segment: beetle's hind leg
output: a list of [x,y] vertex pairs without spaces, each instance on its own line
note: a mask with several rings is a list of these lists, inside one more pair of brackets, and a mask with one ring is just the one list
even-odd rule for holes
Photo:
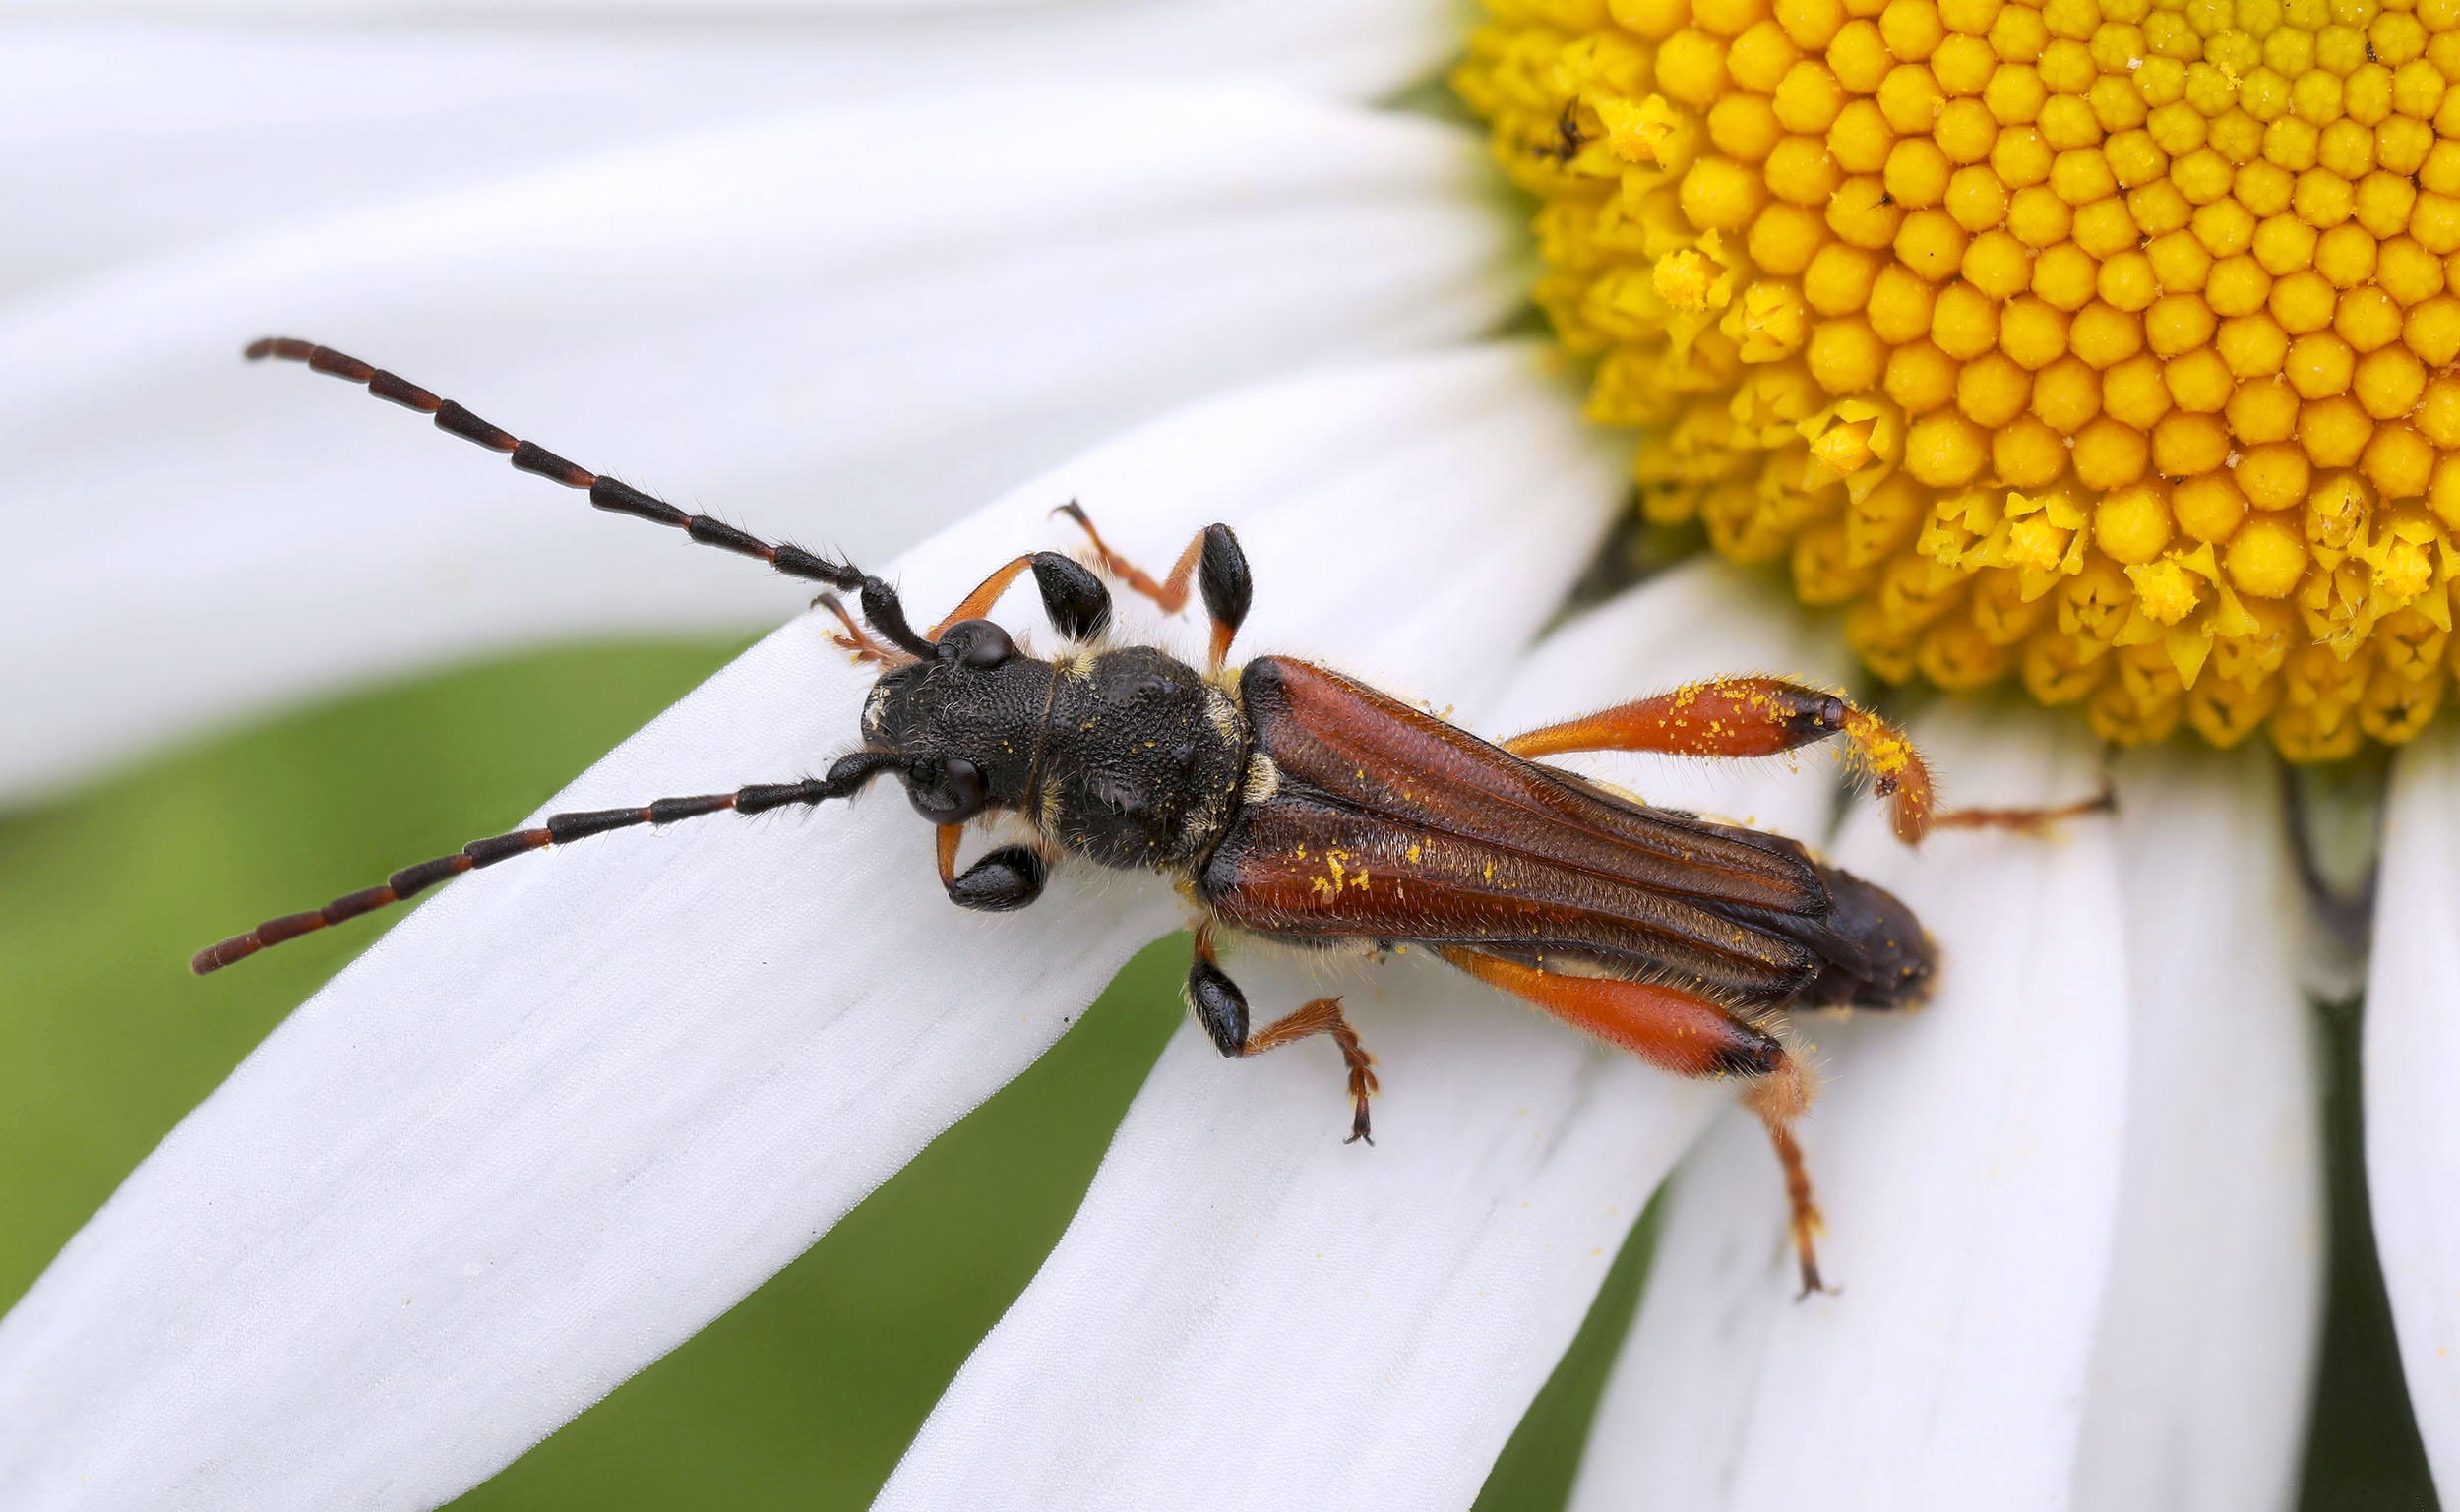
[[1053,512],[1073,518],[1085,532],[1105,568],[1135,591],[1153,601],[1165,614],[1175,614],[1186,606],[1191,578],[1196,582],[1211,618],[1210,669],[1218,673],[1226,663],[1229,646],[1252,604],[1253,584],[1248,563],[1234,533],[1226,524],[1211,524],[1198,531],[1164,579],[1158,581],[1106,544],[1079,504],[1073,501]]
[[2110,790],[2082,803],[2033,809],[1937,810],[1931,772],[1911,739],[1897,725],[1832,693],[1769,676],[1713,678],[1502,741],[1503,748],[1526,758],[1581,751],[1618,750],[1714,757],[1754,757],[1790,751],[1841,734],[1850,745],[1853,759],[1872,775],[1875,795],[1889,800],[1891,825],[1900,841],[1916,845],[1936,827],[1999,827],[2039,834],[2056,820],[2108,811],[2115,806]]
[[1332,1039],[1342,1055],[1347,1073],[1348,1091],[1354,1106],[1352,1128],[1346,1142],[1372,1142],[1370,1101],[1379,1089],[1373,1058],[1343,1015],[1338,997],[1313,999],[1251,1037],[1238,1054],[1246,1058],[1322,1033]]
[[1199,928],[1186,991],[1190,1003],[1210,1038],[1225,1057],[1248,1058],[1320,1034],[1331,1038],[1342,1055],[1354,1107],[1352,1127],[1347,1142],[1372,1142],[1370,1101],[1379,1089],[1372,1058],[1346,1020],[1337,998],[1316,998],[1251,1036],[1246,996],[1220,967],[1213,953],[1209,925]]
[[1450,964],[1671,1073],[1697,1078],[1732,1075],[1751,1079],[1743,1101],[1763,1122],[1784,1174],[1804,1298],[1823,1290],[1814,1242],[1821,1222],[1793,1124],[1809,1105],[1812,1088],[1808,1072],[1780,1042],[1698,995],[1663,984],[1563,974],[1466,949],[1445,947],[1440,952]]
[[1808,1107],[1812,1091],[1811,1078],[1799,1059],[1787,1054],[1775,1070],[1754,1082],[1742,1101],[1761,1120],[1783,1173],[1789,1204],[1791,1232],[1796,1250],[1802,1287],[1797,1300],[1827,1290],[1822,1283],[1816,1257],[1814,1240],[1823,1225],[1805,1161],[1792,1124]]

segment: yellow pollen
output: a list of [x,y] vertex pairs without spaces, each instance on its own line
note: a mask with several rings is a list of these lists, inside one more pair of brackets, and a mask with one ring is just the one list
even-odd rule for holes
[[1831,475],[1840,479],[1869,465],[1875,457],[1870,438],[1876,426],[1875,419],[1839,424],[1823,432],[1811,446],[1811,453],[1815,461]]
[[2445,694],[2460,542],[2460,0],[1493,0],[1455,80],[1516,182],[1543,201],[1534,231],[1547,270],[1534,294],[1568,349],[1594,361],[1590,417],[1642,433],[1633,467],[1644,514],[1657,523],[1698,522],[1713,548],[1744,563],[1784,563],[1806,602],[1842,607],[1847,636],[1881,677],[1965,689],[2012,679],[2045,703],[2077,705],[2106,738],[2155,741],[2183,723],[2220,746],[2263,732],[2293,759],[2323,759],[2417,734]]
[[2135,582],[2139,605],[2150,618],[2164,626],[2174,625],[2193,611],[2199,600],[2198,579],[2176,561],[2164,561],[2127,569],[2127,575]]
[[1612,96],[1601,99],[1597,108],[1612,150],[1627,161],[1655,165],[1669,160],[1674,155],[1666,149],[1682,133],[1683,122],[1661,96],[1652,95],[1638,102]]
[[1654,269],[1653,281],[1656,292],[1673,310],[1696,313],[1707,308],[1714,275],[1706,259],[1693,250],[1679,250],[1659,260]]

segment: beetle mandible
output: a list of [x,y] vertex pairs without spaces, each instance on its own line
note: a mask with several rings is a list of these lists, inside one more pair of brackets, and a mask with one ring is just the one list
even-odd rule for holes
[[[626,827],[843,799],[892,774],[936,832],[940,879],[958,907],[1007,912],[1034,902],[1061,857],[1171,877],[1200,912],[1186,998],[1222,1055],[1245,1058],[1322,1034],[1339,1048],[1353,1109],[1350,1141],[1369,1139],[1375,1063],[1333,997],[1314,999],[1261,1028],[1213,950],[1216,930],[1239,930],[1301,945],[1429,946],[1455,967],[1680,1076],[1740,1078],[1783,1167],[1804,1294],[1821,1289],[1813,1240],[1819,1218],[1793,1126],[1811,1096],[1802,1063],[1772,1030],[1796,1006],[1890,1010],[1922,1001],[1936,966],[1932,941],[1904,903],[1783,837],[1647,805],[1535,758],[1600,749],[1737,758],[1772,755],[1841,735],[1888,804],[1893,831],[1909,845],[1943,825],[2024,828],[2109,806],[2107,796],[2057,809],[1938,811],[1925,762],[1897,727],[1832,693],[1768,676],[1719,677],[1492,744],[1333,670],[1280,655],[1231,666],[1228,652],[1254,596],[1248,564],[1230,527],[1206,525],[1158,581],[1107,546],[1080,506],[1064,505],[1108,575],[1172,614],[1199,591],[1212,625],[1204,671],[1149,646],[1109,644],[1112,598],[1102,577],[1070,556],[1047,550],[1010,560],[925,634],[913,630],[894,587],[849,565],[753,535],[582,468],[385,370],[306,340],[267,337],[246,349],[347,380],[614,512],[640,516],[823,585],[841,645],[882,670],[861,714],[860,745],[820,777],[571,814],[394,873],[385,882],[208,946],[190,962],[199,975],[520,854]],[[1045,661],[985,616],[1029,572],[1065,648]],[[1033,837],[956,867],[965,826],[999,814],[1019,816]]]

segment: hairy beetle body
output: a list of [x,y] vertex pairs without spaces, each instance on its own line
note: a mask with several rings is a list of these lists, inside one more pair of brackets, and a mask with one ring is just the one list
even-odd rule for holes
[[1183,868],[1211,848],[1232,816],[1245,766],[1249,731],[1234,699],[1197,670],[1153,647],[1133,646],[1063,660],[1045,730],[1042,759],[1028,813],[1041,832],[1060,847],[1108,867],[1166,871]]

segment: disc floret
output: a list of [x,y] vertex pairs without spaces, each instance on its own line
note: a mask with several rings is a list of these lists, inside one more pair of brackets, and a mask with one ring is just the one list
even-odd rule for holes
[[1716,549],[1743,562],[1785,561],[1806,602],[1846,607],[1846,635],[1880,676],[1964,690],[2013,678],[2045,703],[2079,703],[2106,737],[2150,741],[2184,723],[2219,746],[2264,731],[2293,758],[2318,759],[2416,735],[2442,702],[2460,517],[2460,0],[1495,0],[1456,79],[1515,180],[1539,198],[1540,302],[1569,349],[1595,358],[1591,417],[1643,431],[1633,468],[1652,520],[1699,520]]

